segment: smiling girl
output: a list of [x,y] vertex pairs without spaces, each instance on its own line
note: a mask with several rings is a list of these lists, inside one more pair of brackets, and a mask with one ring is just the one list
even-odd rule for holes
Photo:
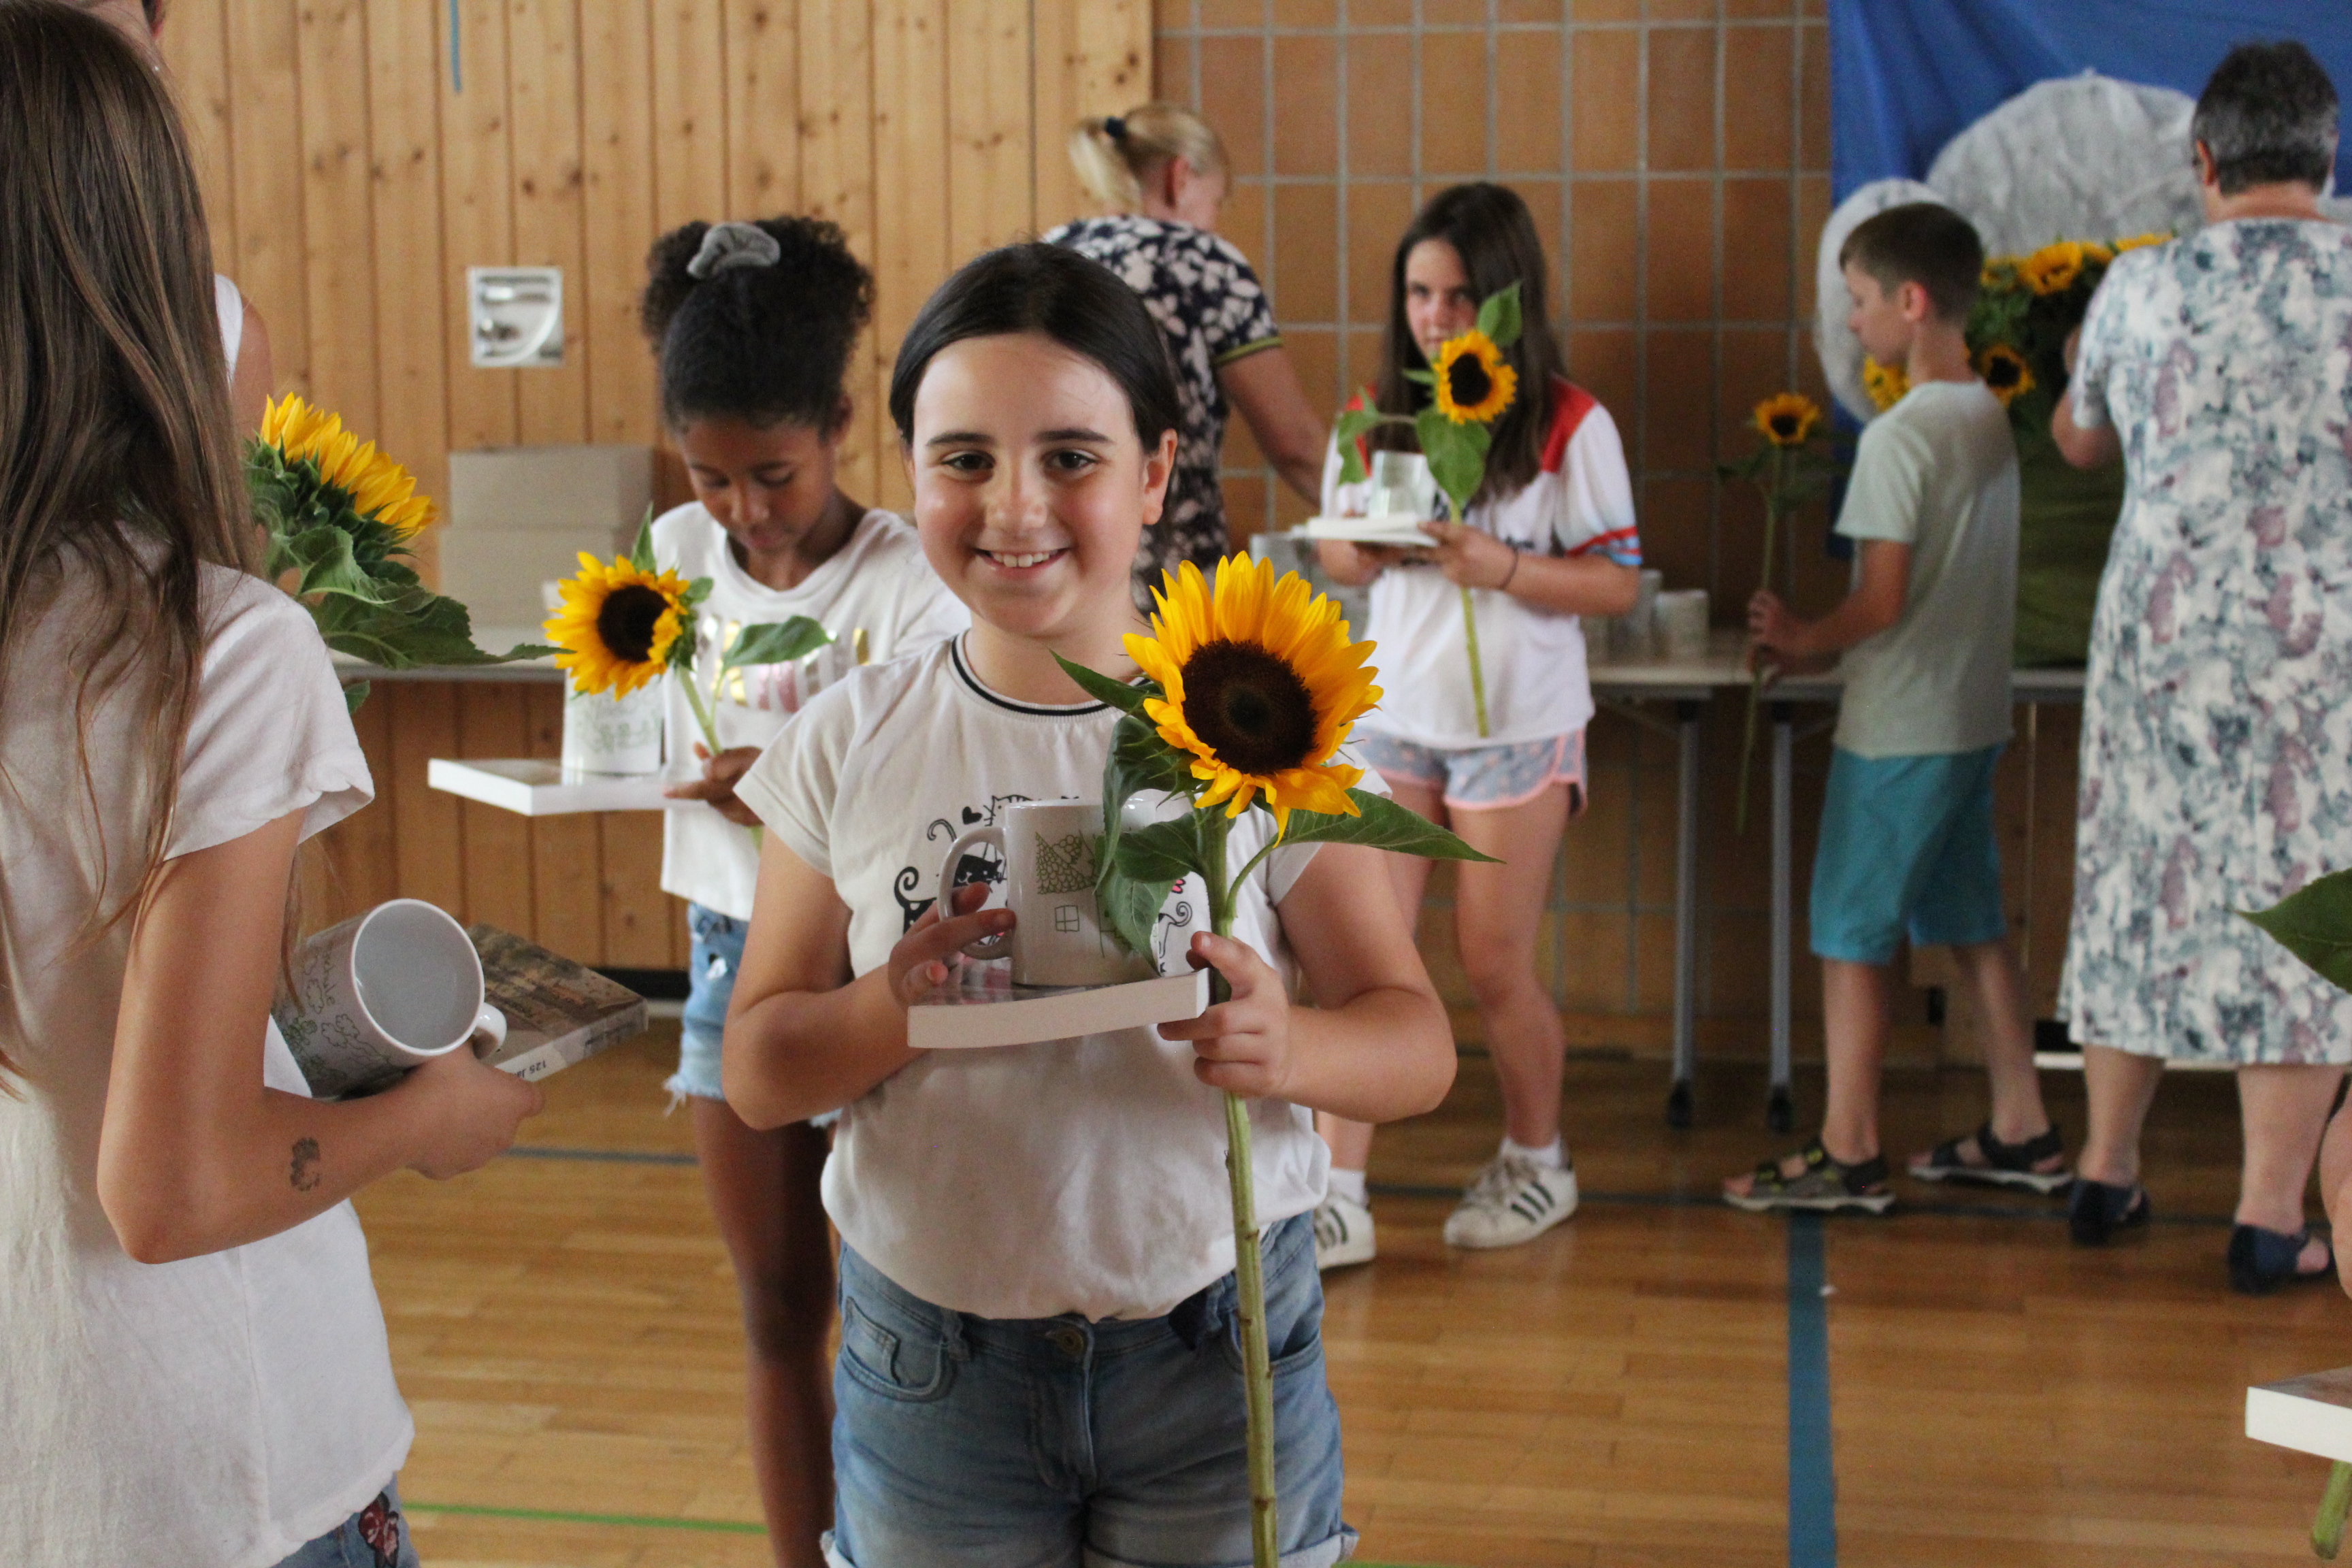
[[663,410],[696,494],[653,526],[657,564],[714,584],[697,625],[698,670],[718,668],[718,654],[742,626],[811,616],[835,635],[835,642],[803,662],[730,671],[710,703],[722,749],[710,755],[677,682],[669,683],[667,729],[674,770],[692,775],[667,793],[702,804],[666,811],[663,889],[687,900],[693,940],[679,1069],[667,1087],[690,1103],[706,1188],[738,1277],[749,1343],[751,1442],[779,1564],[811,1564],[830,1491],[824,1440],[824,1332],[831,1318],[832,1261],[815,1182],[827,1147],[823,1131],[804,1124],[754,1131],[722,1100],[720,1039],[759,874],[753,816],[734,797],[734,784],[815,687],[865,659],[883,660],[951,635],[968,617],[925,563],[911,527],[891,512],[866,510],[839,489],[836,466],[853,410],[843,382],[850,353],[869,314],[872,280],[832,224],[795,216],[755,223],[688,224],[656,243],[643,307],[644,326],[658,349]]
[[[944,285],[908,332],[890,387],[926,558],[973,616],[969,633],[890,668],[859,669],[821,695],[737,786],[768,827],[752,931],[727,1030],[728,1099],[751,1126],[773,1126],[845,1106],[824,1179],[825,1205],[843,1236],[834,1563],[893,1568],[977,1563],[1213,1565],[1250,1560],[1250,1517],[1222,1089],[1250,1098],[1274,1382],[1284,1563],[1319,1568],[1347,1555],[1337,1414],[1324,1380],[1309,1214],[1321,1193],[1326,1159],[1309,1108],[1376,1121],[1430,1109],[1453,1075],[1444,1017],[1373,850],[1307,845],[1277,852],[1240,893],[1233,939],[1177,926],[1168,952],[1222,971],[1233,995],[1194,1021],[993,1049],[920,1053],[908,1047],[907,1007],[949,973],[962,947],[1014,923],[971,887],[937,904],[947,842],[1012,799],[1097,798],[1118,710],[1089,700],[1055,659],[1132,673],[1121,638],[1144,630],[1127,589],[1137,540],[1162,506],[1175,449],[1176,393],[1151,316],[1111,273],[1066,249],[1027,244],[984,255]],[[1244,863],[1272,831],[1266,814],[1236,821],[1232,853]],[[1295,1008],[1283,976],[1293,964],[1322,1006]]]

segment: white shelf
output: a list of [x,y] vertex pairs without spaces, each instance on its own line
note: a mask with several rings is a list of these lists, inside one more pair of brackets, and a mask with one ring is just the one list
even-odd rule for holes
[[529,817],[612,811],[654,811],[695,804],[670,800],[662,795],[665,782],[659,775],[626,776],[567,773],[557,762],[542,759],[452,760],[436,758],[428,762],[428,786]]
[[1015,987],[1006,965],[966,963],[945,983],[919,1000],[908,1009],[908,1045],[919,1049],[980,1048],[1055,1040],[1197,1017],[1209,1005],[1210,974],[1206,970],[1112,985],[1062,988]]
[[2245,1430],[2248,1437],[2335,1460],[2352,1462],[2352,1367],[2300,1376],[2247,1389]]

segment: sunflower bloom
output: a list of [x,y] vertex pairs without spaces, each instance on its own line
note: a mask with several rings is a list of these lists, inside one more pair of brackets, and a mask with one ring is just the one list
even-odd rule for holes
[[621,558],[607,564],[582,552],[580,574],[562,584],[562,607],[543,624],[549,640],[562,649],[554,662],[571,672],[575,689],[584,695],[612,689],[615,696],[625,696],[661,675],[684,628],[689,584],[675,572],[649,573]]
[[1885,364],[1866,356],[1862,370],[1864,387],[1875,408],[1882,413],[1906,396],[1909,388],[1906,366]]
[[1331,815],[1361,815],[1347,793],[1362,776],[1362,769],[1330,762],[1357,720],[1382,695],[1364,664],[1374,645],[1352,642],[1339,606],[1293,573],[1276,582],[1272,563],[1234,555],[1221,563],[1213,594],[1198,567],[1187,562],[1154,593],[1153,637],[1129,635],[1125,649],[1165,693],[1145,702],[1144,711],[1167,743],[1192,755],[1191,773],[1209,786],[1199,798],[1200,807],[1226,804],[1228,818],[1237,816],[1260,795],[1283,834],[1294,807]]
[[1436,407],[1453,424],[1488,423],[1500,416],[1512,405],[1517,390],[1517,374],[1494,341],[1475,328],[1443,344],[1433,369]]
[[2063,291],[2074,284],[2080,276],[2089,258],[2084,243],[2063,240],[2046,246],[2018,261],[2016,268],[2019,277],[2035,295],[2047,296]]
[[1975,357],[1974,367],[1989,389],[2005,408],[2017,397],[2032,389],[2037,383],[2024,357],[2007,343],[1993,343]]
[[1775,447],[1792,447],[1803,445],[1819,428],[1822,417],[1821,409],[1808,396],[1787,391],[1757,404],[1752,415],[1753,426]]
[[434,521],[430,500],[415,495],[415,476],[371,442],[362,445],[337,416],[292,396],[267,405],[261,432],[263,442],[277,448],[288,465],[308,460],[317,468],[321,482],[344,491],[358,515],[383,524],[405,540]]

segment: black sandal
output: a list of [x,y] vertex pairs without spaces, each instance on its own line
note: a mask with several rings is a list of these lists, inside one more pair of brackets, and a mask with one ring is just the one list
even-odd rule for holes
[[1882,1215],[1895,1199],[1887,1186],[1888,1166],[1882,1154],[1850,1164],[1829,1156],[1818,1136],[1800,1151],[1806,1169],[1793,1178],[1781,1173],[1778,1161],[1760,1163],[1756,1168],[1747,1194],[1723,1194],[1727,1202],[1748,1213],[1785,1210],[1828,1212],[1852,1208]]
[[[2315,1237],[2308,1225],[2297,1233],[2283,1233],[2241,1223],[2233,1227],[2226,1257],[2231,1286],[2241,1293],[2258,1296],[2270,1294],[2282,1285],[2332,1278],[2335,1273],[2335,1257],[2331,1239]],[[2303,1248],[2315,1238],[2328,1246],[2327,1261],[2315,1270],[2305,1271],[2297,1267]]]
[[2072,1184],[2074,1174],[2064,1168],[2045,1172],[2034,1168],[2054,1156],[2063,1159],[2064,1148],[2062,1136],[2054,1123],[2034,1137],[2013,1144],[1998,1139],[1989,1119],[1973,1135],[1981,1163],[1969,1163],[1960,1156],[1965,1138],[1948,1139],[1910,1164],[1908,1171],[1913,1179],[1928,1182],[1948,1181],[2026,1189],[2046,1196]]
[[2092,1247],[2105,1246],[2116,1231],[2146,1226],[2151,1216],[2152,1205],[2143,1186],[2136,1182],[2126,1186],[2105,1184],[2077,1175],[2070,1197],[2069,1224],[2072,1238],[2077,1246]]

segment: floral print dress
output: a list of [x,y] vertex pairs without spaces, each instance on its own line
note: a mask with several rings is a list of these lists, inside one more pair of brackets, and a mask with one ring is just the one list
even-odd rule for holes
[[2115,425],[2123,441],[2128,489],[2099,590],[2085,685],[2074,903],[2061,1002],[2074,1038],[2148,1056],[2234,1065],[2352,1062],[2352,1001],[2232,910],[2266,907],[2324,872],[2352,866],[2352,232],[2321,221],[2237,220],[2117,258],[2089,308],[2074,384],[2077,422]]
[[1160,521],[1145,532],[1136,563],[1137,600],[1146,609],[1160,574],[1189,559],[1207,573],[1227,551],[1231,538],[1217,475],[1223,437],[1230,409],[1217,380],[1217,371],[1241,358],[1281,345],[1267,297],[1243,253],[1214,234],[1180,223],[1123,215],[1084,219],[1055,228],[1045,240],[1075,250],[1108,267],[1140,297],[1166,338],[1176,372],[1181,411],[1176,464]]

